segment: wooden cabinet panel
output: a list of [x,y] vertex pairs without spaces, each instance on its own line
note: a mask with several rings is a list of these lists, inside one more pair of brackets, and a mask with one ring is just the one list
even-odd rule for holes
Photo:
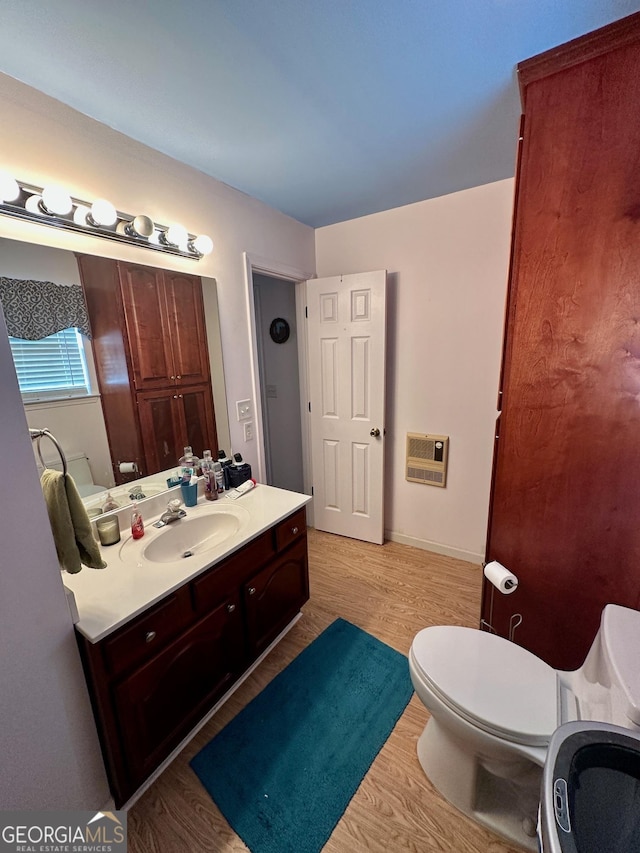
[[262,534],[239,551],[197,578],[192,582],[193,600],[194,609],[198,613],[205,612],[217,604],[223,594],[232,586],[238,587],[252,574],[274,556],[273,539],[271,530]]
[[189,624],[193,617],[193,613],[188,589],[181,588],[131,622],[124,628],[105,640],[103,645],[105,661],[112,674],[118,674],[152,654]]
[[182,419],[181,424],[181,432],[177,437],[179,441],[180,457],[185,446],[191,446],[196,454],[201,458],[205,449],[210,449],[216,458],[218,446],[210,384],[197,387],[183,388],[178,389],[179,413]]
[[167,312],[162,271],[153,268],[133,265],[126,263],[119,263],[120,277],[127,330],[128,334],[135,387],[139,390],[168,386],[174,379],[171,343],[171,329]]
[[137,401],[146,468],[149,471],[161,471],[176,466],[186,444],[180,443],[185,434],[177,393],[175,389],[138,392]]
[[191,446],[195,454],[201,459],[204,449],[212,449],[213,454],[217,452],[217,440],[210,385],[184,389],[173,388],[139,392],[137,398],[141,432],[147,470],[160,471],[176,465],[186,446]]
[[308,578],[307,545],[305,536],[280,557],[259,572],[244,585],[244,599],[246,608],[249,648],[252,657],[259,655],[273,640],[299,610],[309,597]]
[[177,640],[121,682],[115,689],[116,712],[127,724],[121,728],[126,759],[134,783],[144,779],[185,735],[217,697],[221,696],[240,674],[244,661],[243,625],[238,597],[232,595]]
[[500,432],[495,459],[487,559],[497,559],[520,577],[518,591],[506,597],[485,589],[483,615],[505,637],[514,613],[523,617],[514,639],[558,669],[579,667],[596,632],[604,604],[612,602],[636,608],[640,606],[640,482],[636,473],[640,470],[640,287],[639,201],[637,187],[640,116],[634,105],[640,102],[640,16],[631,44],[627,28],[624,45],[595,56],[527,84],[525,123],[519,177],[506,338]]
[[201,282],[200,278],[181,273],[165,271],[163,276],[165,288],[167,311],[169,322],[173,360],[173,373],[177,384],[182,385],[208,382],[210,374],[206,332],[204,321],[204,311]]
[[[101,401],[112,461],[135,461],[140,472],[135,478],[146,473],[135,400],[130,384],[131,366],[117,265],[113,260],[91,256],[76,255],[92,332],[92,346]],[[118,465],[113,465],[113,472],[116,484],[128,483],[134,476],[119,473]]]
[[275,534],[276,550],[281,551],[298,538],[306,533],[306,509],[304,507],[296,513],[278,524],[275,529]]

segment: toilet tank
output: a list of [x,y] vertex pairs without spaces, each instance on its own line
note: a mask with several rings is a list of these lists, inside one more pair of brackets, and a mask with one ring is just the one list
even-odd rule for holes
[[640,611],[609,603],[602,612],[600,626],[582,667],[572,672],[558,672],[559,685],[563,711],[560,721],[589,720],[605,722],[636,730],[640,729],[640,619]]
[[603,611],[600,630],[604,662],[608,668],[615,705],[634,726],[640,726],[640,627],[640,612],[620,605],[608,604]]
[[[78,453],[80,454],[71,454],[66,457],[68,473],[72,476],[81,497],[86,497],[90,495],[99,493],[107,489],[107,487],[94,483],[87,455]],[[48,469],[62,470],[62,463],[60,459],[45,461]],[[38,461],[38,470],[40,474],[43,469]]]

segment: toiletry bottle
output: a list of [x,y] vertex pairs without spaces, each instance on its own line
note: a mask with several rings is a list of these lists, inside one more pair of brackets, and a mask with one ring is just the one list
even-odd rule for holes
[[192,473],[196,473],[199,463],[198,457],[194,454],[191,446],[186,446],[184,449],[184,454],[179,460],[180,469],[181,469],[182,480],[189,480]]
[[243,462],[241,454],[237,453],[233,457],[234,461],[233,465],[229,468],[229,484],[231,488],[237,487],[251,478],[252,474],[251,467],[248,463]]
[[213,462],[213,474],[215,481],[215,487],[217,491],[218,495],[224,493],[224,477],[222,467],[220,462]]
[[105,513],[112,511],[119,508],[119,504],[115,501],[110,492],[108,492],[106,498],[105,502],[102,508],[102,512]]
[[221,449],[218,454],[220,463],[222,468],[223,477],[224,485],[224,489],[227,490],[230,488],[228,472],[230,467],[233,463],[232,459],[226,456],[226,451]]
[[213,468],[214,464],[210,450],[205,450],[203,453],[203,458],[200,462],[200,466],[204,480],[205,489],[204,493],[207,500],[214,500],[218,498],[216,487],[215,476]]
[[133,502],[133,509],[131,527],[132,538],[137,540],[144,536],[144,525],[142,517],[138,510],[137,503]]

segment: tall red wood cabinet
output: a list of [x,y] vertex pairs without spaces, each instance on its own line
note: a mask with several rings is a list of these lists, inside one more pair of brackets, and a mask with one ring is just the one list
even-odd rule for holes
[[505,596],[484,581],[482,607],[483,626],[524,646],[556,668],[571,669],[580,666],[596,632],[604,604],[611,602],[640,609],[640,12],[518,65],[524,114],[519,153],[509,290],[486,559],[500,561],[519,577],[518,590]]

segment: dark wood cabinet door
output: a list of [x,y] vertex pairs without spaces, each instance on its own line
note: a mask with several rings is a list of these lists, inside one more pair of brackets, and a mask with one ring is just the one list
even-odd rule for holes
[[177,272],[164,271],[164,277],[168,322],[170,330],[173,359],[173,374],[178,385],[184,385],[208,382],[210,374],[201,278]]
[[[135,400],[130,383],[130,359],[117,265],[113,260],[92,256],[76,255],[92,331],[92,346],[94,359],[115,481],[118,486],[146,473]],[[140,473],[134,476],[120,473],[117,461],[135,461]]]
[[176,466],[186,446],[191,446],[195,454],[202,459],[204,449],[210,449],[217,458],[217,441],[211,387],[207,384],[191,388],[169,388],[140,392],[137,396],[139,417],[147,471],[152,473]]
[[640,132],[640,42],[633,43],[594,57],[527,85],[524,135],[516,214],[499,438],[496,451],[487,558],[499,560],[520,578],[518,590],[508,597],[485,588],[483,616],[504,637],[515,614],[523,616],[513,638],[556,668],[571,669],[581,665],[598,627],[603,606],[608,602],[640,607],[640,248],[638,174]]
[[165,387],[175,383],[175,377],[171,344],[171,330],[168,317],[162,271],[153,268],[133,265],[119,262],[120,279],[130,351],[134,385],[137,390]]
[[202,386],[178,389],[177,398],[179,402],[180,431],[176,437],[181,456],[184,447],[191,446],[195,454],[202,458],[204,449],[211,450],[215,460],[218,451],[212,395],[210,384]]
[[185,445],[179,444],[184,432],[181,403],[178,398],[177,389],[161,389],[156,391],[147,391],[138,393],[137,397],[138,411],[147,473],[153,473],[177,466]]
[[244,585],[243,592],[246,611],[249,648],[252,657],[256,657],[264,650],[295,615],[309,597],[307,549],[306,535],[293,546],[255,575]]
[[223,695],[240,674],[244,665],[243,625],[238,596],[231,595],[164,650],[122,681],[114,690],[114,700],[120,724],[124,750],[134,790],[172,750],[219,697]]

